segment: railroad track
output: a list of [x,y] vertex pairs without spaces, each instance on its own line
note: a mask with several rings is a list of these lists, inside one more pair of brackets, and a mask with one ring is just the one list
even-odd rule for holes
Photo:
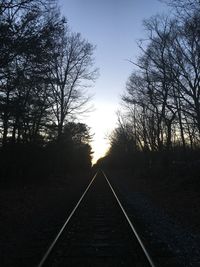
[[53,266],[117,266],[153,267],[155,266],[133,225],[104,172],[98,171],[93,178],[78,202],[67,219],[56,237],[51,244],[41,260],[38,267]]

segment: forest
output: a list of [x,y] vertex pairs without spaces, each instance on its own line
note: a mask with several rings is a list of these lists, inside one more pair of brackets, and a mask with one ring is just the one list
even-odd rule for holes
[[109,151],[105,159],[101,159],[98,163],[107,165],[117,168],[123,165],[123,167],[133,169],[147,170],[147,175],[152,169],[155,176],[155,170],[160,174],[167,175],[171,172],[178,172],[178,175],[195,173],[198,177],[200,162],[200,6],[199,1],[193,0],[182,1],[178,0],[176,1],[165,1],[174,10],[170,14],[154,16],[144,21],[144,27],[146,31],[146,38],[137,42],[140,49],[140,55],[138,59],[130,62],[133,66],[133,71],[128,79],[125,90],[121,97],[121,107],[118,113],[118,126],[109,137],[111,146]]
[[22,180],[27,177],[38,177],[47,176],[56,172],[64,173],[69,169],[76,167],[86,169],[91,168],[91,151],[90,142],[92,137],[89,127],[80,121],[79,117],[88,111],[90,96],[87,89],[95,82],[98,72],[94,65],[93,55],[95,47],[82,37],[80,33],[72,32],[65,17],[61,15],[57,2],[53,0],[10,0],[2,0],[0,4],[0,159],[1,163],[0,174],[2,182],[15,179]]
[[[98,71],[95,66],[94,55],[95,46],[83,38],[80,33],[72,32],[66,18],[62,16],[56,0],[27,0],[11,1],[3,0],[0,5],[0,156],[1,164],[0,173],[2,181],[20,177],[21,180],[27,176],[40,177],[57,172],[63,173],[76,167],[90,169],[92,153],[90,142],[93,137],[88,126],[79,120],[81,115],[87,113],[90,108],[89,103],[91,97],[87,89],[94,83],[98,75]],[[152,169],[153,166],[163,171],[185,169],[188,165],[188,170],[198,169],[200,152],[200,36],[200,5],[198,0],[179,0],[173,1],[169,0],[165,3],[172,7],[173,13],[164,15],[157,15],[145,20],[144,25],[146,35],[144,39],[138,41],[140,55],[137,59],[129,60],[133,67],[133,71],[127,81],[126,88],[121,97],[121,106],[118,115],[118,126],[109,137],[110,148],[105,158],[99,160],[98,164],[103,164],[111,167],[142,168]]]
[[[96,259],[99,266],[125,266],[127,254],[135,263],[129,266],[142,266],[138,260],[142,259],[132,237],[133,224],[157,266],[200,266],[200,214],[199,210],[200,196],[200,21],[200,0],[157,0],[166,4],[168,13],[156,15],[144,20],[145,37],[138,41],[139,57],[126,60],[132,70],[121,93],[116,127],[108,137],[110,147],[105,156],[92,166],[93,153],[91,143],[94,135],[90,127],[83,121],[92,109],[91,104],[91,89],[99,75],[94,55],[96,47],[79,33],[73,32],[66,18],[62,16],[58,0],[0,0],[0,204],[0,237],[0,266],[43,266],[38,264],[59,238],[60,244],[56,244],[56,256],[51,263],[57,267],[63,259],[68,266],[77,260],[79,264],[73,266],[95,266]],[[122,3],[131,1],[87,1],[76,1],[76,9],[86,2],[94,5],[92,10],[98,11],[97,21],[103,21],[107,16],[102,16],[109,3],[113,12],[109,19],[121,13]],[[104,27],[100,25],[101,31],[92,30],[95,35],[101,33],[100,37],[106,51],[108,43],[104,42]],[[83,12],[92,26],[94,16],[90,16],[85,4],[79,11]],[[143,3],[152,1],[132,1],[133,8],[145,7],[142,11],[148,8]],[[96,117],[96,125],[110,120],[102,113],[102,118]],[[115,64],[111,49],[107,57]],[[112,73],[108,71],[107,75],[112,79]],[[97,8],[102,7],[103,14]],[[108,83],[107,90],[112,90]],[[124,41],[122,37],[119,43]],[[126,218],[129,224],[125,224]]]

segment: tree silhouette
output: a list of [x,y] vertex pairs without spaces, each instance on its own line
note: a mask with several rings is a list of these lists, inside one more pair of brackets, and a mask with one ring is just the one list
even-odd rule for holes
[[[88,110],[87,104],[90,97],[86,89],[96,78],[96,71],[93,58],[94,46],[82,38],[81,35],[70,31],[66,19],[62,17],[56,1],[52,0],[41,1],[37,0],[3,0],[0,4],[0,139],[1,143],[0,156],[3,161],[2,167],[9,172],[9,166],[11,161],[15,162],[16,169],[23,170],[24,176],[27,170],[26,165],[30,167],[31,158],[35,163],[35,170],[47,169],[50,162],[57,171],[60,166],[65,169],[76,162],[80,165],[90,166],[91,154],[89,131],[86,125],[70,122]],[[59,155],[59,150],[62,157],[58,156],[61,164],[57,164],[54,155]],[[41,159],[41,157],[46,158],[42,165],[36,158]],[[80,161],[76,150],[80,152]]]
[[[178,158],[184,160],[190,156],[191,160],[199,149],[200,135],[199,127],[200,111],[200,64],[200,33],[199,35],[200,23],[199,14],[200,8],[199,1],[188,0],[188,1],[176,0],[178,1],[166,1],[175,8],[175,16],[163,16],[157,15],[143,22],[147,33],[147,39],[139,41],[139,47],[141,50],[141,55],[136,62],[130,61],[137,69],[130,76],[127,82],[126,90],[122,96],[123,120],[123,125],[119,120],[118,128],[114,130],[111,140],[111,148],[108,155],[116,158],[116,154],[122,158],[122,154],[125,155],[127,150],[138,151],[144,156],[148,155],[148,161],[151,163],[156,154],[158,161],[163,158],[163,164],[172,165]],[[132,143],[125,142],[127,137],[135,141]],[[128,157],[134,161],[134,155]]]
[[53,116],[53,121],[56,121],[57,127],[57,135],[59,140],[63,132],[65,122],[76,113],[84,112],[84,109],[90,98],[84,88],[88,85],[88,82],[94,81],[97,73],[97,70],[93,68],[93,59],[92,57],[94,49],[92,45],[82,38],[80,34],[74,34],[69,31],[68,27],[65,27],[65,23],[64,21],[62,30],[56,38],[56,44],[54,48],[54,52],[53,61],[50,62],[50,67],[51,71],[50,75],[52,95],[51,93],[51,104]]

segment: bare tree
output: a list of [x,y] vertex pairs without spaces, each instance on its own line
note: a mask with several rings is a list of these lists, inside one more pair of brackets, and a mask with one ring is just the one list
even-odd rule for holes
[[12,137],[13,142],[23,140],[23,142],[32,141],[44,130],[44,125],[47,124],[47,114],[49,90],[47,73],[49,72],[49,63],[51,60],[53,43],[55,39],[53,37],[62,24],[59,15],[56,20],[51,15],[51,6],[47,14],[47,1],[40,2],[31,0],[33,1],[4,1],[4,4],[7,3],[6,10],[0,17],[1,28],[0,29],[0,37],[1,41],[0,50],[0,102],[2,126],[2,143],[6,144],[8,137]]
[[50,66],[51,72],[51,80],[52,96],[51,101],[53,114],[56,121],[57,127],[57,131],[58,139],[60,138],[63,132],[64,124],[69,117],[83,111],[90,97],[88,95],[85,89],[90,83],[94,81],[96,77],[97,71],[93,66],[93,56],[94,46],[92,45],[82,38],[80,34],[72,33],[70,31],[67,27],[63,27],[62,33],[58,37],[56,46],[54,52],[54,57],[53,61]]

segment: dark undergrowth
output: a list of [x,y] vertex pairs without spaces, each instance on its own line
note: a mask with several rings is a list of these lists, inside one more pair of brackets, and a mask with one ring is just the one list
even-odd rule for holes
[[83,147],[69,147],[57,144],[50,144],[44,147],[36,145],[25,144],[16,145],[8,146],[5,148],[1,148],[0,153],[0,181],[1,185],[18,185],[44,183],[48,182],[49,179],[54,179],[57,177],[65,177],[69,173],[75,172],[79,172],[89,173],[91,168],[91,159],[88,150],[87,146]]
[[165,177],[170,177],[173,179],[182,179],[185,177],[190,177],[191,181],[198,180],[200,181],[200,150],[189,150],[176,149],[172,151],[154,152],[137,152],[130,154],[126,154],[124,153],[115,155],[111,154],[99,160],[95,166],[95,167],[107,169],[125,169],[129,170],[138,177],[152,179],[156,179],[158,178],[162,180]]

